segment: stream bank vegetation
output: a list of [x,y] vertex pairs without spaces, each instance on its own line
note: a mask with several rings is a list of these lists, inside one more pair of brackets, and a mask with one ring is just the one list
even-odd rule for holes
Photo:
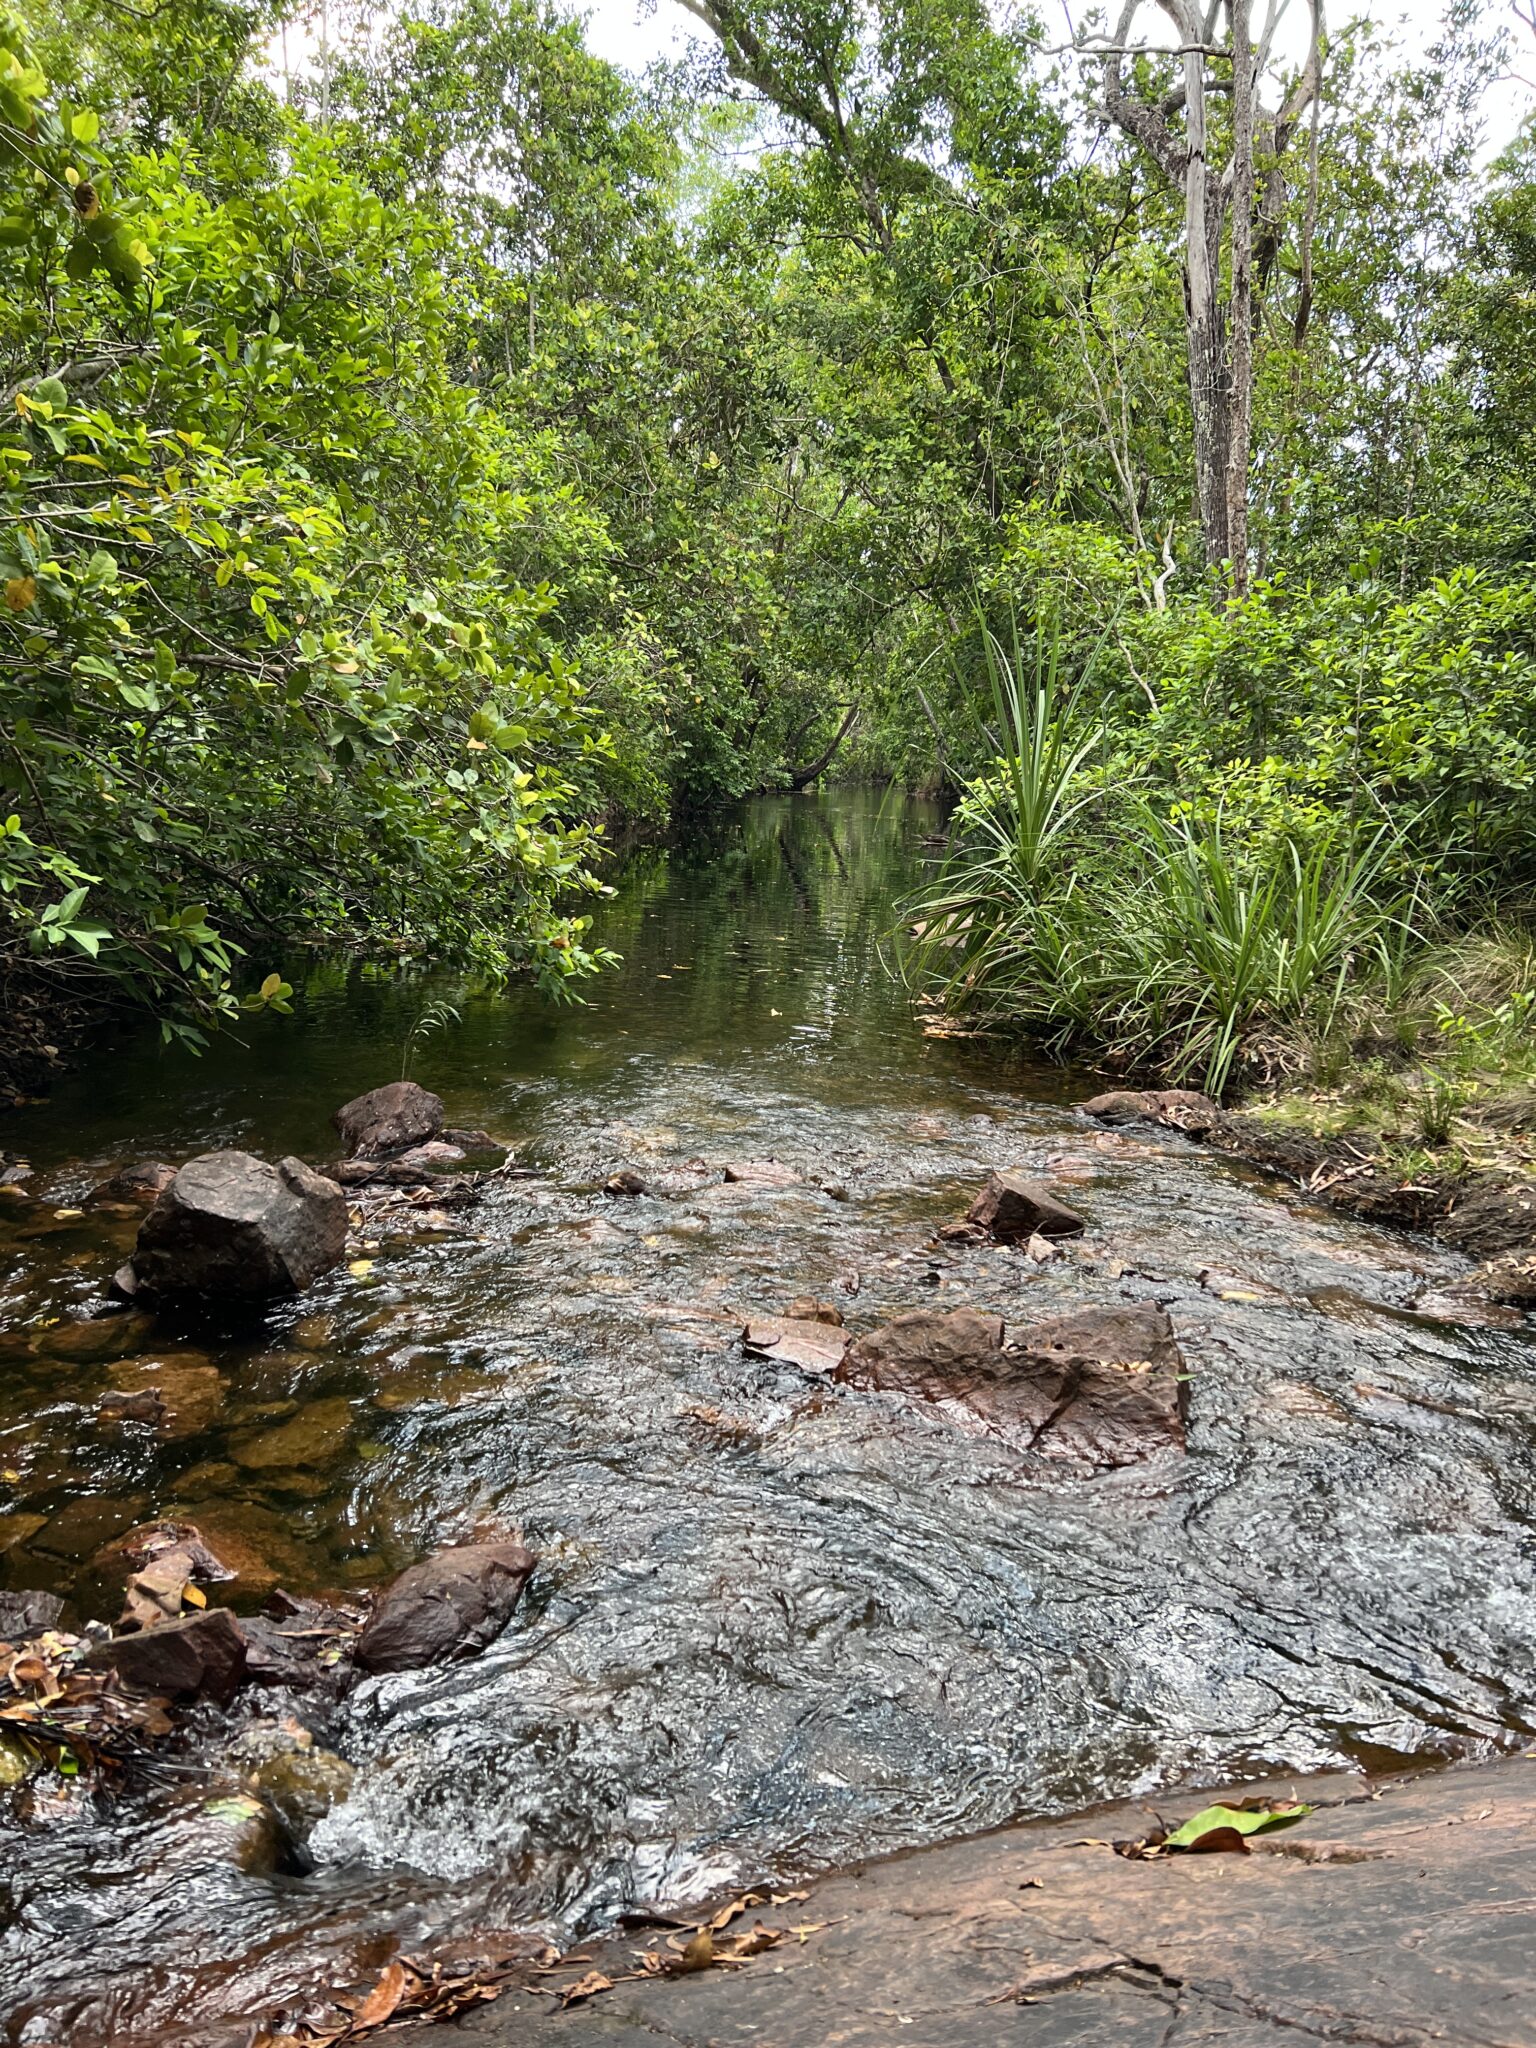
[[1525,1151],[1536,830],[1535,130],[1488,135],[1483,110],[1529,28],[1491,0],[1452,0],[1422,51],[1399,50],[1362,15],[1136,0],[1061,32],[974,1],[684,0],[699,37],[686,60],[631,78],[599,59],[555,0],[335,0],[317,30],[301,0],[203,0],[147,12],[91,0],[0,11],[0,1034],[13,1081],[97,1010],[145,1016],[188,1045],[245,1010],[298,1001],[322,954],[538,980],[569,995],[605,963],[590,916],[613,830],[653,829],[750,792],[849,775],[954,794],[953,850],[911,909],[904,972],[959,1015],[1085,1057],[1233,1092],[1288,1090],[1289,1114],[1372,1122],[1401,1146]]

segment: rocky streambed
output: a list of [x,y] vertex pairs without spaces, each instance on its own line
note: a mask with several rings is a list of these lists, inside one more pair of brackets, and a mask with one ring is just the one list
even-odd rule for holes
[[[1485,1321],[1457,1294],[1471,1261],[1445,1245],[1372,1229],[1244,1168],[1179,1119],[1106,1124],[1073,1108],[1092,1084],[924,1034],[879,968],[875,940],[912,866],[921,814],[856,798],[759,805],[696,858],[649,856],[629,871],[605,933],[626,964],[590,1010],[554,1018],[521,997],[474,1002],[422,1071],[457,1135],[508,1141],[511,1163],[414,1129],[368,1160],[329,1124],[333,1106],[398,1065],[412,998],[358,980],[312,989],[304,1018],[190,1072],[135,1058],[15,1120],[1,1139],[30,1169],[1,1200],[0,1588],[55,1599],[53,1676],[147,1705],[102,1734],[105,1769],[31,1772],[1,1819],[0,2040],[207,2039],[339,1982],[372,1982],[389,1955],[496,1930],[560,1942],[660,1901],[680,1911],[732,1884],[786,1881],[890,1849],[1189,1781],[1496,1753],[1530,1739],[1536,1352],[1519,1308]],[[335,1262],[236,1314],[157,1271],[146,1302],[94,1315],[138,1242],[153,1181],[87,1200],[123,1164],[234,1153],[340,1174],[346,1225]],[[239,1678],[177,1689],[121,1670],[158,1641],[233,1631],[245,1649]]]

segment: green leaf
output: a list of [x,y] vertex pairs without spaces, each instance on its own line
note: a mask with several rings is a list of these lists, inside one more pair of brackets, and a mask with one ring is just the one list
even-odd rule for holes
[[1236,1806],[1217,1804],[1201,1810],[1167,1836],[1162,1846],[1167,1850],[1187,1850],[1198,1844],[1202,1837],[1219,1830],[1231,1830],[1244,1837],[1291,1826],[1308,1816],[1315,1809],[1306,1803],[1255,1799]]

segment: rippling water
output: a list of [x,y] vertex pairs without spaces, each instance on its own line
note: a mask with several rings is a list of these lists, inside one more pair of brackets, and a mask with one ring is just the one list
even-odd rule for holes
[[[92,1594],[91,1553],[128,1522],[180,1513],[263,1572],[298,1590],[366,1587],[451,1536],[520,1524],[543,1562],[506,1636],[475,1663],[363,1683],[328,1737],[358,1769],[351,1798],[319,1825],[302,1875],[210,1838],[206,1748],[175,1754],[111,1809],[68,1791],[0,1827],[0,2040],[28,2044],[208,2027],[438,1932],[536,1924],[563,1938],[638,1901],[695,1899],[746,1876],[792,1872],[1197,1776],[1394,1761],[1498,1747],[1531,1735],[1536,1356],[1528,1336],[1431,1323],[1407,1305],[1454,1257],[1323,1215],[1173,1136],[1094,1132],[1067,1108],[1082,1079],[923,1034],[877,960],[878,939],[935,823],[923,807],[859,795],[761,801],[680,851],[636,855],[600,922],[626,960],[583,1010],[552,1011],[526,995],[466,1000],[463,1025],[424,1042],[414,1069],[461,1123],[486,1123],[543,1176],[503,1186],[453,1234],[381,1249],[369,1274],[336,1278],[241,1345],[157,1330],[158,1351],[200,1388],[194,1434],[100,1429],[94,1408],[116,1369],[49,1358],[46,1320],[88,1300],[120,1253],[95,1222],[52,1215],[114,1163],[232,1143],[325,1159],[335,1103],[394,1074],[421,989],[316,975],[300,1016],[193,1063],[129,1047],[0,1132],[11,1151],[30,1145],[52,1202],[0,1214],[6,1318],[0,1373],[0,1583]],[[1190,1453],[1095,1479],[1038,1478],[1023,1459],[946,1418],[744,1359],[732,1339],[747,1314],[836,1289],[855,1329],[915,1304],[982,1305],[1016,1323],[1122,1295],[1166,1303],[1192,1370]],[[993,1165],[1024,1165],[1056,1182],[1093,1225],[1072,1259],[1041,1270],[1005,1250],[935,1250],[931,1236]],[[770,1155],[800,1168],[806,1184],[612,1202],[595,1191],[608,1172]],[[285,1468],[261,1464],[256,1438],[295,1419],[306,1427]],[[1197,1277],[1211,1266],[1237,1282],[1222,1300]]]

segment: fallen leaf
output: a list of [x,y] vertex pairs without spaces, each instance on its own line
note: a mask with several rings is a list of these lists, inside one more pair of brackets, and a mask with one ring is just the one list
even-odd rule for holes
[[1240,1840],[1248,1836],[1295,1824],[1315,1810],[1310,1805],[1295,1801],[1278,1801],[1256,1798],[1233,1804],[1215,1804],[1200,1811],[1167,1835],[1162,1845],[1167,1851],[1174,1852],[1204,1849],[1232,1849],[1229,1841],[1205,1842],[1206,1836],[1234,1834]]
[[407,1976],[403,1965],[397,1960],[386,1966],[377,1983],[355,2014],[352,2024],[354,2031],[377,2026],[392,2016],[400,2004],[406,1990]]
[[588,1972],[580,1979],[565,1988],[560,1994],[560,2009],[565,2010],[613,1988],[613,1980],[595,1969]]

